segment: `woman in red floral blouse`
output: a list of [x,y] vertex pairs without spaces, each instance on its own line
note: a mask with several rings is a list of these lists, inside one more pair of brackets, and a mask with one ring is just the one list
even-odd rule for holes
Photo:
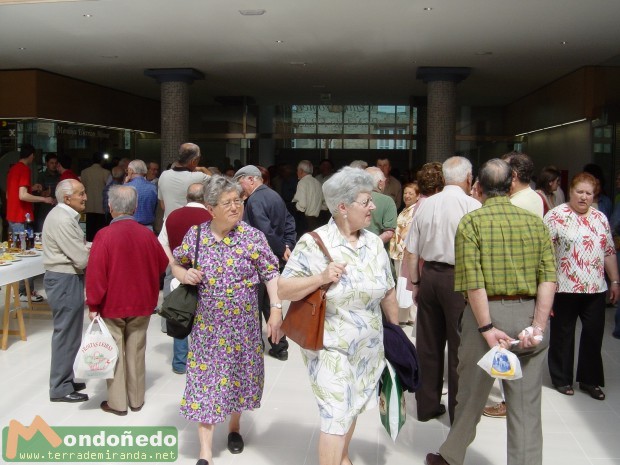
[[592,206],[597,180],[588,173],[579,173],[571,181],[569,202],[556,207],[549,211],[544,219],[554,244],[557,264],[557,292],[554,302],[554,315],[551,321],[551,332],[548,359],[551,378],[554,386],[561,394],[572,395],[576,320],[580,318],[582,325],[576,379],[581,389],[597,400],[605,400],[605,395],[600,387],[605,385],[601,349],[604,331],[607,284],[605,278],[606,271],[610,281],[609,291],[611,302],[615,303],[620,293],[620,285],[614,245],[609,224],[606,216]]

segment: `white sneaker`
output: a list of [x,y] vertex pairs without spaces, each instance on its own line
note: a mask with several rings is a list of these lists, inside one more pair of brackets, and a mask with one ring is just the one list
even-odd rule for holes
[[[34,290],[31,294],[31,301],[36,303],[37,302],[41,302],[45,299],[35,291]],[[28,299],[26,294],[21,294],[21,292],[19,298],[20,302],[28,302]]]

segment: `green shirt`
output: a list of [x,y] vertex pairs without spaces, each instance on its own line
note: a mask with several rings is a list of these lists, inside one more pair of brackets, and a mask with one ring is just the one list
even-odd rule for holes
[[384,194],[373,191],[371,194],[372,200],[376,208],[371,213],[371,223],[366,229],[378,235],[387,230],[395,231],[397,224],[397,211],[395,202],[392,198]]
[[464,216],[461,221],[457,230],[455,242],[455,291],[462,291],[485,288],[489,296],[498,295],[536,295],[538,284],[545,282],[556,282],[555,262],[553,249],[549,234],[541,219],[532,213],[511,204],[507,196],[487,198],[483,207]]

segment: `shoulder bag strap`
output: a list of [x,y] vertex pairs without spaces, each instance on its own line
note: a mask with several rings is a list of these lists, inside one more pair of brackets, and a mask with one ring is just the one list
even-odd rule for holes
[[[312,236],[322,252],[328,260],[330,262],[334,261],[333,260],[320,236],[316,233],[316,232],[312,231],[308,233]],[[333,283],[328,283],[320,287],[326,292]]]
[[196,266],[198,255],[199,242],[201,229],[201,224],[198,225],[198,226],[196,238],[196,242],[195,249],[194,258],[192,266],[194,269]]
[[314,238],[314,239],[321,250],[322,252],[328,260],[330,262],[334,261],[333,260],[320,236],[316,233],[316,232],[312,231],[308,233]]

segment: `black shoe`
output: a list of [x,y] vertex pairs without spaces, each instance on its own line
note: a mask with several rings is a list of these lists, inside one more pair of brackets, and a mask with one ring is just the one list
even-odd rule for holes
[[268,354],[273,357],[276,358],[281,361],[285,361],[288,360],[288,352],[286,349],[278,351],[276,351],[272,348],[271,350],[270,348]]
[[436,418],[445,414],[446,412],[446,408],[443,404],[439,404],[439,406],[438,411],[434,414],[428,417],[418,417],[418,421],[422,422],[426,422],[432,419]]
[[233,454],[237,454],[241,453],[244,449],[244,442],[242,436],[237,432],[231,432],[228,436],[227,447],[229,451]]
[[72,382],[72,384],[74,391],[78,392],[83,390],[86,388],[86,384],[84,383],[76,383]]
[[103,411],[108,413],[112,413],[119,416],[125,416],[127,415],[127,411],[120,411],[112,409],[108,404],[107,401],[103,401],[100,405],[100,407]]
[[204,459],[199,459],[196,464],[197,465],[209,465],[208,461]]
[[74,392],[71,393],[62,397],[50,398],[51,403],[52,402],[66,402],[71,403],[88,401],[89,399],[88,395],[80,393],[74,391]]

